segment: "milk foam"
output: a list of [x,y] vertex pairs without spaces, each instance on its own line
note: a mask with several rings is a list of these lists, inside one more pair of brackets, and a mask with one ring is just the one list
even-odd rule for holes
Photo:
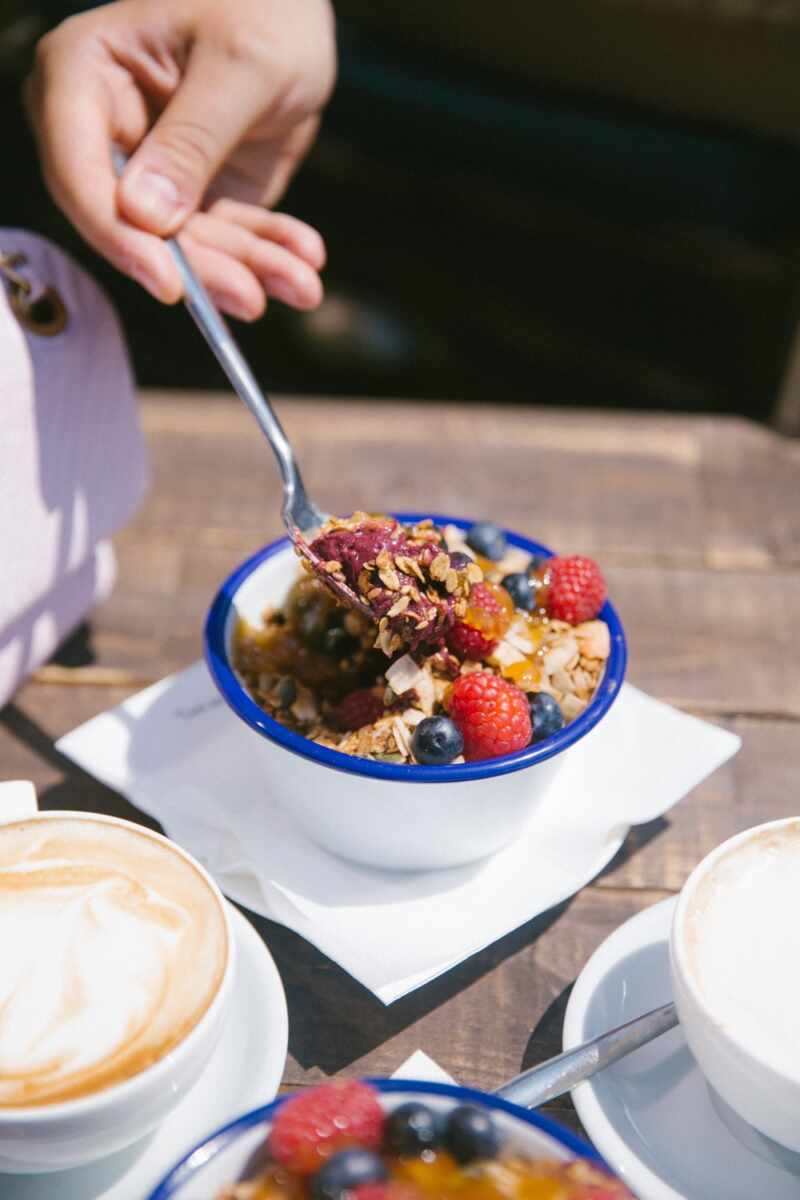
[[689,967],[703,999],[721,1026],[738,1042],[759,1057],[787,1073],[800,1077],[800,820],[775,831],[764,830],[722,856],[698,884],[686,914],[686,943]]
[[190,863],[164,845],[125,827],[68,818],[0,825],[0,1107],[50,1103],[90,1093],[135,1074],[172,1049],[201,1018],[219,988],[227,956],[225,923],[216,898],[203,878]]

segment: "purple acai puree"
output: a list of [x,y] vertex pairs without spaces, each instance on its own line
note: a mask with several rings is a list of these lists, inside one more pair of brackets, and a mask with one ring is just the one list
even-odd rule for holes
[[401,592],[375,587],[367,602],[377,623],[386,616],[390,628],[408,649],[414,650],[421,645],[442,646],[448,630],[454,622],[454,598],[427,576],[433,558],[442,553],[443,544],[438,538],[430,541],[409,539],[407,528],[391,518],[365,519],[355,526],[334,528],[319,535],[311,544],[310,549],[321,563],[338,562],[347,585],[360,594],[359,578],[368,563],[375,584],[380,584],[380,576],[375,574],[376,559],[385,551],[395,560],[397,556],[416,560],[426,577],[426,583],[404,571],[395,563],[395,571],[401,588],[411,589],[407,607],[400,613],[389,615]]
[[346,581],[351,587],[355,587],[359,575],[366,562],[373,562],[384,549],[393,555],[399,554],[417,558],[423,547],[408,541],[404,528],[395,520],[377,519],[365,522],[354,528],[338,528],[322,534],[311,543],[310,549],[322,561],[338,561],[341,565]]

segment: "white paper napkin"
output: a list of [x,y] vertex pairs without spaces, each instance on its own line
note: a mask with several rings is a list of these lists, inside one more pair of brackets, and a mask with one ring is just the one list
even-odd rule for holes
[[576,745],[522,838],[484,863],[443,871],[419,873],[380,872],[345,863],[310,843],[272,798],[254,733],[226,708],[202,662],[137,694],[62,738],[57,748],[159,821],[169,835],[204,863],[230,898],[293,929],[338,963],[388,1005],[579,890],[610,861],[631,826],[660,816],[739,749],[737,736],[672,709],[627,684],[602,723]]
[[392,1079],[432,1082],[437,1083],[454,1084],[455,1080],[434,1060],[423,1051],[419,1049],[412,1053],[409,1057],[392,1075]]

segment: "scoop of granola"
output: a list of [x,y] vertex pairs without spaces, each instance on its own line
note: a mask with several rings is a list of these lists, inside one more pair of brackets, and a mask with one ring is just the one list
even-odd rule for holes
[[346,585],[369,609],[378,627],[377,644],[389,658],[403,649],[415,650],[422,645],[436,647],[443,645],[448,629],[464,614],[471,587],[484,578],[479,564],[461,554],[451,554],[442,534],[429,519],[409,528],[390,517],[356,513],[351,518],[330,520],[309,546],[316,564],[311,569],[327,586]]

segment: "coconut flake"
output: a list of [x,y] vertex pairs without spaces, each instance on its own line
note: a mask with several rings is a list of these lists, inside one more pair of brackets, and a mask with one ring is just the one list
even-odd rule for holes
[[386,681],[398,697],[413,689],[419,690],[421,681],[424,677],[424,673],[410,654],[405,654],[389,667],[385,674]]
[[587,658],[603,660],[608,659],[610,652],[610,635],[608,627],[603,620],[591,620],[575,627],[574,632],[581,654]]
[[431,715],[436,701],[436,693],[434,679],[430,668],[423,668],[420,672],[420,677],[415,685],[415,689],[419,705],[425,715]]
[[392,729],[399,751],[408,757],[411,757],[411,740],[408,728],[404,721],[398,717],[392,719]]
[[520,652],[510,640],[505,639],[496,646],[491,655],[491,660],[496,663],[502,668],[521,662],[525,660],[526,655]]
[[547,674],[553,676],[556,672],[565,667],[579,654],[578,645],[574,637],[569,634],[551,646],[544,655],[543,665]]
[[505,636],[504,641],[508,643],[526,657],[533,654],[535,647],[529,636],[528,631],[527,624],[524,618],[517,618],[512,624]]
[[318,716],[318,708],[311,696],[306,692],[301,692],[291,707],[291,712],[299,722],[307,722],[315,720]]

